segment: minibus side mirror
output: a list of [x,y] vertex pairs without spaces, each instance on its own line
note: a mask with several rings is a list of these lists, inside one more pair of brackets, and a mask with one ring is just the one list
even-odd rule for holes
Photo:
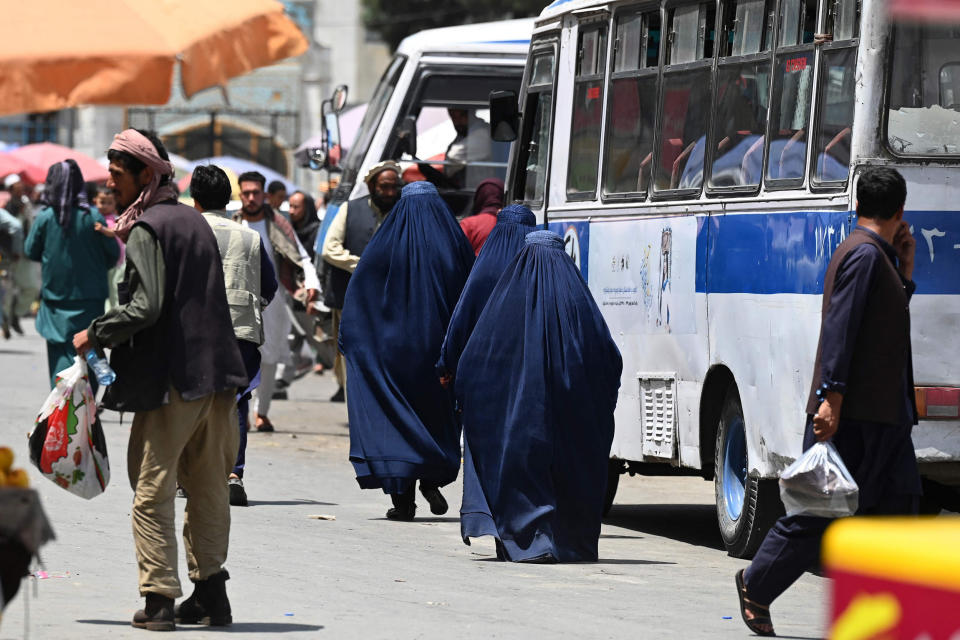
[[491,92],[489,97],[490,113],[490,125],[491,137],[494,141],[503,142],[510,142],[518,139],[518,134],[520,114],[518,108],[518,101],[516,92],[507,90]]
[[408,115],[397,125],[394,131],[394,135],[397,140],[397,159],[406,152],[412,158],[416,159],[417,147],[417,126],[416,119],[413,115]]

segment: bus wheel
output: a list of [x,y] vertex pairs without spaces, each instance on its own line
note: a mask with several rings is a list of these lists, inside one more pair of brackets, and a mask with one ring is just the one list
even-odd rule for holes
[[606,493],[605,491],[602,516],[606,517],[611,509],[617,492],[620,477],[624,470],[624,460],[611,458],[608,462]]
[[722,539],[729,554],[734,557],[750,558],[759,546],[767,530],[779,516],[781,509],[776,481],[764,481],[749,475],[748,470],[748,459],[745,426],[741,402],[736,385],[731,384],[725,398],[718,431],[715,452],[715,496],[718,521]]

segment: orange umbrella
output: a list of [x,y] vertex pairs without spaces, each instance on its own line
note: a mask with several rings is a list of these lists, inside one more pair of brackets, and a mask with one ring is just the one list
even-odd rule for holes
[[298,27],[283,12],[283,5],[275,0],[90,0],[67,2],[60,0],[31,0],[18,4],[15,11],[5,12],[4,37],[0,39],[0,114],[55,110],[80,104],[165,104],[170,98],[174,62],[179,60],[184,92],[188,97],[203,89],[224,84],[230,78],[305,52],[309,45]]
[[35,183],[43,182],[51,165],[67,159],[72,159],[76,161],[85,181],[92,182],[105,182],[109,176],[108,171],[93,158],[83,153],[64,146],[47,142],[26,145],[13,150],[7,154],[13,158],[18,159],[31,166],[25,169],[21,175],[26,177],[30,182]]

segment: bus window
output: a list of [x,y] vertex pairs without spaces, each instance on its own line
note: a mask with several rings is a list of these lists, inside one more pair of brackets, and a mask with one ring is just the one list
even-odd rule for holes
[[765,0],[742,0],[729,2],[725,6],[723,24],[724,37],[720,45],[720,57],[751,55],[767,50],[771,43],[773,25],[771,9],[772,2]]
[[533,53],[529,85],[526,94],[526,101],[522,108],[523,118],[521,134],[517,147],[512,198],[521,200],[536,210],[543,204],[549,155],[553,100],[553,88],[555,68],[555,53],[551,50],[547,51],[541,50]]
[[601,129],[606,46],[606,24],[580,26],[578,57],[574,88],[567,181],[567,196],[593,197],[596,191]]
[[939,26],[912,24],[897,24],[894,30],[890,86],[887,92],[888,100],[887,142],[893,152],[900,155],[939,156],[960,156],[960,55],[956,45],[960,30],[957,26]]
[[711,61],[713,54],[715,19],[715,6],[713,2],[668,9],[669,41],[667,66],[664,70],[662,90],[660,98],[660,138],[654,185],[655,191],[678,190],[699,190],[702,185],[711,97]]
[[767,117],[769,80],[769,61],[764,61],[719,67],[716,118],[716,149],[711,171],[710,186],[716,188],[760,185],[760,179]]
[[778,47],[785,47],[813,43],[816,28],[817,6],[816,0],[782,0],[780,15],[780,26]]
[[795,51],[777,54],[775,65],[769,133],[770,141],[766,169],[766,180],[771,181],[790,181],[794,184],[802,183],[805,169],[810,108],[813,91],[814,51],[810,49],[805,51]]
[[829,0],[827,4],[826,23],[826,32],[832,34],[834,41],[850,40],[857,37],[859,33],[860,9],[860,0]]
[[822,76],[819,82],[817,128],[815,143],[815,164],[813,178],[815,183],[845,182],[848,178],[850,158],[850,145],[855,96],[856,48],[849,47],[822,51]]
[[739,0],[726,3],[723,18],[723,37],[720,47],[721,57],[717,74],[716,116],[713,155],[709,186],[715,188],[758,186],[760,181],[769,97],[770,55],[757,55],[769,51],[772,39],[773,19],[770,3],[763,0]]
[[640,13],[630,12],[617,16],[616,44],[614,56],[605,153],[605,193],[646,193],[650,179],[654,141],[661,22],[659,12]]

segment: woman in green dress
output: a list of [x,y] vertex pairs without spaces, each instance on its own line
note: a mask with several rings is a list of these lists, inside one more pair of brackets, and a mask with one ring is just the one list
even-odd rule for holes
[[[97,232],[93,226],[97,223],[105,224],[104,217],[88,204],[81,172],[75,161],[69,159],[49,167],[43,199],[44,207],[36,217],[25,243],[25,254],[32,260],[42,262],[41,306],[36,321],[37,330],[47,341],[48,363],[51,387],[55,386],[56,374],[71,365],[76,354],[72,344],[73,335],[87,327],[93,319],[102,314],[108,293],[106,272],[118,261],[119,249],[116,241]],[[96,393],[96,380],[91,376],[90,381]]]

